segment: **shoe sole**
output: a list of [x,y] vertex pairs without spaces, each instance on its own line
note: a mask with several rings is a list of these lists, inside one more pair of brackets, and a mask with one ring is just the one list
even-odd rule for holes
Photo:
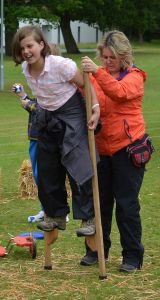
[[45,232],[50,232],[57,228],[59,226],[56,226],[51,229],[45,229],[38,225],[37,224],[37,228]]
[[66,230],[66,228],[58,227],[57,225],[57,229],[62,230],[62,231]]
[[122,269],[118,270],[121,272],[128,273],[133,273],[137,271],[139,269],[137,268],[136,268],[132,270]]
[[57,229],[61,230],[65,230],[66,228],[59,227],[58,225],[56,226],[51,229],[43,229],[41,226],[37,225],[37,228],[41,230],[46,232],[50,232],[57,228]]
[[86,266],[90,266],[95,265],[98,263],[98,259],[96,262],[92,263],[87,263],[83,261],[80,262],[80,265]]
[[[82,260],[80,263],[80,265],[86,266],[90,266],[94,265],[98,263],[98,259],[96,262],[92,263],[88,263]],[[105,258],[105,262],[109,262],[109,258]]]
[[84,234],[80,232],[76,232],[78,238],[79,237],[83,237],[90,236],[94,236],[95,234],[95,232],[91,234]]

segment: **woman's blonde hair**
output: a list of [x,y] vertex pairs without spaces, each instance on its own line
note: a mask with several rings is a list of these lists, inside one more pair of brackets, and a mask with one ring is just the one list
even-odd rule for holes
[[97,56],[100,58],[102,58],[102,52],[104,48],[108,48],[113,52],[115,56],[120,58],[123,70],[133,65],[133,51],[130,43],[128,39],[124,33],[120,31],[116,30],[114,30],[112,31],[107,32],[102,41],[102,42],[97,45]]
[[21,50],[20,43],[23,39],[31,35],[33,35],[34,38],[37,43],[40,43],[42,40],[44,44],[44,47],[41,52],[41,54],[44,58],[47,55],[51,54],[51,50],[49,45],[43,34],[43,33],[40,27],[38,26],[33,25],[29,25],[21,28],[17,31],[13,38],[12,45],[12,53],[13,59],[17,65],[21,64],[24,60],[22,56]]

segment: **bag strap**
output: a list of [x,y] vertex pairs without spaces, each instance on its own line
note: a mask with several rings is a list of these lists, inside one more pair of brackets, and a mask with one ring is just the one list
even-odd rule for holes
[[132,143],[133,142],[132,135],[130,133],[129,125],[127,121],[125,120],[127,119],[123,119],[124,123],[124,128],[125,132],[127,135],[131,142]]

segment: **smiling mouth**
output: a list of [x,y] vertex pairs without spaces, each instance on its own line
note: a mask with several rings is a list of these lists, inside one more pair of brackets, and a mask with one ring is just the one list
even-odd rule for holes
[[30,56],[25,56],[26,61],[27,60],[30,60],[33,56],[32,55]]

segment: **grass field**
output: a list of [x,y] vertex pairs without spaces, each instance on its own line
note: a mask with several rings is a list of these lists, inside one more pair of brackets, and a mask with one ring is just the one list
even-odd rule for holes
[[[112,246],[109,260],[106,264],[106,269],[108,277],[108,281],[100,281],[98,277],[99,273],[98,265],[91,267],[83,267],[78,264],[84,253],[84,246],[83,239],[78,239],[75,233],[75,229],[79,226],[79,222],[73,220],[70,213],[70,221],[65,232],[60,232],[58,240],[52,248],[53,271],[46,271],[43,269],[44,257],[44,240],[37,240],[38,254],[36,261],[32,259],[27,248],[22,248],[14,246],[11,253],[3,258],[0,258],[0,300],[38,300],[38,299],[49,300],[55,299],[60,300],[72,299],[79,300],[105,300],[127,300],[131,299],[138,300],[160,300],[160,223],[159,221],[160,211],[160,147],[159,143],[160,137],[160,48],[154,45],[143,47],[135,44],[135,54],[136,64],[147,72],[148,76],[145,86],[145,95],[143,103],[143,108],[147,131],[152,137],[156,150],[150,163],[148,164],[143,186],[140,193],[142,224],[143,226],[143,241],[145,248],[144,266],[142,270],[131,275],[127,275],[119,273],[118,268],[121,261],[121,250],[118,231],[114,219],[112,231]],[[18,172],[24,159],[28,158],[27,121],[28,115],[20,106],[19,100],[11,92],[11,87],[14,82],[22,82],[28,92],[20,67],[15,67],[11,59],[6,57],[5,62],[5,87],[4,91],[0,92],[0,134],[0,245],[5,246],[10,238],[10,234],[14,236],[22,232],[36,231],[36,225],[27,223],[28,215],[36,213],[39,209],[39,204],[38,200],[23,200],[18,197]],[[79,55],[71,56],[79,64],[81,58],[85,53]],[[90,57],[94,58],[96,54],[92,53],[87,53]]]

